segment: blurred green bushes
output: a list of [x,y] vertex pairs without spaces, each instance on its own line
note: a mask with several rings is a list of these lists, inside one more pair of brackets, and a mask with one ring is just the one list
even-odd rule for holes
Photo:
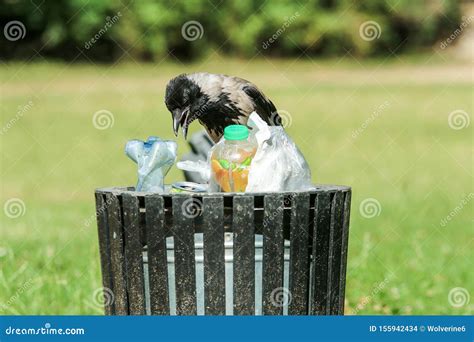
[[[41,57],[103,61],[112,61],[122,58],[133,58],[139,60],[160,60],[168,56],[184,59],[193,59],[216,50],[223,54],[252,58],[257,53],[275,56],[300,56],[303,52],[308,56],[322,55],[327,56],[350,54],[358,56],[388,55],[396,49],[400,52],[428,47],[449,34],[458,27],[460,20],[458,0],[321,0],[295,1],[273,0],[264,2],[247,0],[229,1],[213,0],[165,1],[143,0],[139,1],[97,0],[59,0],[53,1],[27,0],[21,1],[5,0],[0,3],[0,17],[4,35],[1,41],[0,50],[2,59]],[[5,26],[14,19],[24,24],[26,31],[25,37],[17,40],[6,39]],[[84,53],[77,57],[81,49]]]

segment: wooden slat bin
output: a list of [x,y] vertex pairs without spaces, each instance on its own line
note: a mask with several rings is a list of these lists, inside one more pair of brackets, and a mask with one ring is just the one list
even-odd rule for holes
[[103,284],[106,293],[105,312],[109,315],[343,315],[351,192],[350,187],[321,185],[310,191],[302,192],[243,194],[211,193],[199,194],[161,194],[136,192],[131,188],[112,188],[98,189],[95,194]]

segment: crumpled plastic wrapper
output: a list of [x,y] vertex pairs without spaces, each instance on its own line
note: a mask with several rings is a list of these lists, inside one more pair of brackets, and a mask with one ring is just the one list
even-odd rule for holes
[[209,181],[211,176],[211,172],[210,168],[209,161],[205,161],[201,160],[197,161],[185,160],[187,161],[179,161],[177,164],[177,168],[181,170],[192,172],[197,172],[201,177],[203,179],[207,182]]
[[[296,145],[286,133],[283,127],[279,126],[270,126],[264,121],[260,117],[255,111],[250,116],[247,125],[251,128],[250,133],[250,139],[256,139],[258,146],[257,151],[251,163],[246,190],[246,192],[267,192],[300,191],[309,190],[314,188],[311,182],[311,171],[304,157]],[[198,172],[206,180],[210,180],[210,164],[208,159],[208,162],[200,161],[196,162],[190,161],[186,161],[178,162],[177,167],[183,170]]]
[[168,140],[161,140],[160,138],[152,136],[147,141],[135,140],[128,141],[125,147],[125,154],[137,164],[138,170],[138,179],[136,191],[151,192],[164,192],[164,178],[176,160],[177,152],[177,146],[176,142]]

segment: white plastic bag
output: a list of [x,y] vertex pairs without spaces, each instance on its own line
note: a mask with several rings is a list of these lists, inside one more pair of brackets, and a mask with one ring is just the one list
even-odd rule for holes
[[311,189],[313,187],[311,181],[311,172],[305,159],[295,144],[281,126],[268,126],[266,122],[262,120],[258,114],[254,112],[250,115],[248,122],[248,126],[252,128],[251,132],[258,144],[258,148],[255,156],[251,164],[246,192],[299,191]]

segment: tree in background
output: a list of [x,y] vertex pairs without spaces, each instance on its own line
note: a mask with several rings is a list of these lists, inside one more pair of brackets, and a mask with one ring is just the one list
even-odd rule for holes
[[[40,56],[70,60],[76,58],[79,51],[83,52],[78,59],[101,61],[114,61],[131,57],[138,60],[160,60],[170,55],[185,60],[194,59],[216,50],[223,54],[252,57],[259,53],[270,56],[300,56],[303,52],[308,56],[335,56],[350,53],[357,56],[388,55],[394,50],[405,51],[430,47],[458,27],[461,19],[458,0],[427,0],[423,1],[401,0],[326,0],[290,1],[280,0],[264,1],[241,0],[237,1],[205,0],[175,1],[62,0],[41,2],[7,0],[0,3],[0,20],[4,33],[0,43],[1,59],[28,59]],[[9,36],[13,23],[19,23],[20,37]]]

